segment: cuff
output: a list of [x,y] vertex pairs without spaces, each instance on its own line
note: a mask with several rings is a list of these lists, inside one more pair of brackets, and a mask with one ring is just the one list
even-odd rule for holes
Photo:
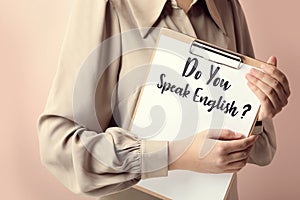
[[166,176],[168,175],[168,142],[166,141],[158,141],[142,140],[141,143],[141,156],[142,160],[141,167],[141,178],[143,179]]
[[253,130],[252,134],[254,135],[258,135],[262,133],[263,133],[263,122],[261,121],[257,121]]

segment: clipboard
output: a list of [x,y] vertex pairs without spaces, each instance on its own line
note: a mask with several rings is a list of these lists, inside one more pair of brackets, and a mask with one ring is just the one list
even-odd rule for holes
[[[177,57],[181,57],[181,59],[186,59],[188,55],[190,55],[202,60],[202,62],[211,63],[224,69],[230,69],[231,70],[230,74],[237,74],[252,67],[259,68],[263,62],[244,55],[227,50],[208,43],[174,31],[168,29],[162,28],[158,40],[157,49],[153,54],[150,68],[149,69],[148,79],[142,88],[139,97],[130,127],[130,130],[135,134],[139,135],[138,131],[144,130],[137,128],[145,116],[145,110],[140,111],[149,105],[148,104],[145,99],[145,94],[152,98],[151,102],[155,99],[155,95],[152,95],[151,90],[147,89],[147,82],[153,82],[150,76],[158,76],[157,71],[153,70],[153,66],[160,62],[167,54],[175,54],[180,51],[184,52],[184,54],[178,53]],[[166,192],[163,190],[167,190],[165,186],[161,189],[154,188],[155,182],[159,185],[161,181],[168,184],[175,183],[176,178],[171,181],[166,181],[159,178],[149,179],[144,181],[150,181],[150,184],[142,182],[135,186],[132,187],[148,194],[149,194],[158,199],[162,199],[166,200],[173,199],[183,199],[182,197],[173,196],[172,192]],[[249,121],[246,136],[249,136],[253,131],[260,107],[259,101],[254,94],[248,91],[244,91],[251,96],[252,101],[252,117]],[[227,187],[218,197],[212,198],[208,197],[208,199],[226,199],[234,178],[236,174],[231,174],[226,183]],[[157,58],[160,50],[162,51],[164,56]],[[193,200],[194,198],[185,196],[184,199]],[[162,45],[163,41],[168,40],[169,38],[168,44]],[[205,199],[205,197],[198,197],[196,199]],[[180,174],[179,173],[178,177],[185,177]],[[162,139],[159,135],[156,139]],[[160,96],[164,94],[160,91]],[[242,115],[240,120],[241,122],[243,118]],[[243,85],[238,83],[234,83],[238,85]],[[213,64],[211,64],[211,68],[213,68]],[[167,138],[170,140],[171,137]],[[196,79],[196,74],[194,78]],[[188,174],[190,176],[194,175]],[[228,126],[232,126],[232,124]]]

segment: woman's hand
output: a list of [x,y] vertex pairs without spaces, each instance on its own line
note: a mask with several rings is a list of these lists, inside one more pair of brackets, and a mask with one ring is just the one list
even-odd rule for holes
[[267,118],[272,118],[281,111],[283,107],[287,105],[288,101],[288,97],[290,96],[290,90],[288,81],[285,75],[276,67],[277,63],[277,58],[272,56],[268,60],[268,65],[266,64],[262,65],[263,72],[256,69],[251,69],[250,72],[246,76],[248,81],[248,85],[255,94],[259,99],[261,104],[261,107],[259,115],[258,120],[263,120]]
[[203,173],[231,173],[236,172],[243,168],[246,164],[249,156],[249,153],[253,145],[257,138],[257,136],[251,136],[245,139],[242,134],[238,134],[228,130],[209,130],[198,134],[191,138],[179,141],[174,141],[169,143],[169,170],[181,169],[182,170],[188,170]]

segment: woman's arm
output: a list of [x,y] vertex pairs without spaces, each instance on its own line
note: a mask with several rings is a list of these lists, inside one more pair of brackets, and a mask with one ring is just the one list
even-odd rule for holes
[[95,128],[79,121],[82,119],[87,121],[94,113],[88,112],[79,106],[88,107],[93,105],[77,105],[78,101],[89,99],[95,101],[95,94],[74,96],[76,87],[80,86],[84,90],[91,90],[88,86],[83,85],[78,78],[80,72],[86,73],[86,71],[80,71],[83,64],[92,51],[100,45],[107,38],[119,34],[120,28],[116,14],[109,1],[103,0],[75,0],[71,17],[64,42],[59,65],[47,102],[45,109],[38,121],[38,135],[42,162],[67,188],[76,193],[81,193],[94,196],[101,196],[127,188],[135,184],[142,178],[167,175],[168,167],[168,159],[167,142],[142,141],[125,130],[118,127],[108,128],[112,118],[111,103],[111,95],[117,81],[120,62],[120,58],[116,59],[103,73],[101,84],[94,76],[98,69],[106,68],[105,58],[109,57],[113,51],[118,51],[118,48],[105,48],[100,54],[96,55],[97,69],[93,70],[86,74],[91,84],[98,85],[97,92],[96,112],[101,128]]

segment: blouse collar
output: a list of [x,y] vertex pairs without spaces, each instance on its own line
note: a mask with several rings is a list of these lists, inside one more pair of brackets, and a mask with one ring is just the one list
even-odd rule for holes
[[[151,2],[147,2],[146,5],[144,0],[127,0],[129,8],[131,9],[131,12],[137,24],[138,28],[148,28],[153,26],[156,21],[159,17],[167,1],[168,0],[151,0]],[[226,33],[222,19],[214,1],[215,0],[205,0],[208,10],[212,18],[216,24],[222,31],[224,33]],[[198,0],[194,0],[192,4],[192,7],[197,1]],[[143,36],[144,36],[148,33],[143,32]],[[174,3],[175,0],[170,0]]]

